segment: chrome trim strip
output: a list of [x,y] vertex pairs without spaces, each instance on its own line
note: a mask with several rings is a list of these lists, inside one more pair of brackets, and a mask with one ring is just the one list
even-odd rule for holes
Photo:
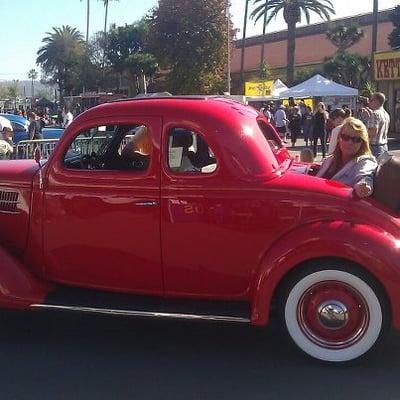
[[183,319],[188,320],[202,320],[228,322],[250,323],[250,319],[241,317],[208,315],[202,315],[178,313],[158,312],[143,311],[125,310],[121,310],[98,308],[74,306],[68,306],[45,304],[32,304],[29,308],[42,309],[50,309],[55,310],[74,311],[88,313],[92,313],[110,315],[118,315],[133,316],[155,318]]

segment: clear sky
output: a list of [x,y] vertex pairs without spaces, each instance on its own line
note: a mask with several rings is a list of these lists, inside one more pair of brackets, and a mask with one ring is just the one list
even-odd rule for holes
[[[77,28],[85,35],[86,31],[86,0],[0,0],[0,12],[2,23],[1,35],[0,80],[18,79],[22,80],[27,79],[27,73],[32,67],[39,71],[39,67],[35,63],[37,50],[42,46],[41,41],[52,28],[67,25]],[[114,1],[110,0],[108,22],[120,25],[133,22],[141,18],[157,4],[159,0],[124,0]],[[336,10],[336,18],[364,13],[372,10],[373,0],[332,0]],[[90,33],[102,30],[104,22],[104,10],[103,1],[90,0],[91,11],[90,26]],[[240,30],[238,37],[242,37],[242,31],[245,0],[232,0],[231,12],[234,26]],[[248,24],[247,36],[257,35],[262,32],[261,20],[256,26],[252,20]],[[267,29],[268,32],[285,29],[285,24],[282,17],[271,22]],[[379,10],[389,8],[399,4],[399,0],[379,0]],[[314,17],[312,22],[319,22],[318,18]],[[251,1],[250,10],[254,8]]]

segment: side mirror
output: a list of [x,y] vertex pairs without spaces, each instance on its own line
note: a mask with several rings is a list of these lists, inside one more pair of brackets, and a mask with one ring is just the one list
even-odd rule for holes
[[34,152],[34,159],[39,165],[40,167],[41,155],[41,151],[39,147],[37,146],[36,145]]

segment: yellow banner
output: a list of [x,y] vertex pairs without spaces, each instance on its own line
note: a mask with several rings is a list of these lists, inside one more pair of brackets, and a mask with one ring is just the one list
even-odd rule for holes
[[245,83],[245,96],[271,96],[272,92],[273,82],[272,80],[270,81],[246,82]]
[[[304,102],[306,106],[310,106],[313,111],[314,108],[314,103],[312,98],[303,98]],[[284,99],[282,100],[281,100],[283,105],[287,107],[289,107],[289,101],[288,99]],[[296,105],[299,105],[300,100],[298,99],[296,99],[294,100]]]
[[394,52],[374,53],[374,72],[375,80],[379,81],[384,80],[396,80],[400,79],[400,51],[392,51]]

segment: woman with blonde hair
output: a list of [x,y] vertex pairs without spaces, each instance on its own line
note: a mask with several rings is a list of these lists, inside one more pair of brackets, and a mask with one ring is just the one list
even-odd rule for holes
[[377,167],[377,163],[371,152],[369,145],[368,132],[366,127],[360,120],[350,117],[344,121],[338,136],[338,143],[332,155],[324,160],[316,176],[340,182],[353,187],[358,197],[362,198],[370,196],[373,191],[373,179],[374,173]]
[[152,144],[150,136],[146,126],[139,126],[136,130],[134,135],[132,139],[125,145],[121,152],[121,157],[123,162],[132,169],[143,170],[147,169],[150,161],[150,157],[152,152]]

